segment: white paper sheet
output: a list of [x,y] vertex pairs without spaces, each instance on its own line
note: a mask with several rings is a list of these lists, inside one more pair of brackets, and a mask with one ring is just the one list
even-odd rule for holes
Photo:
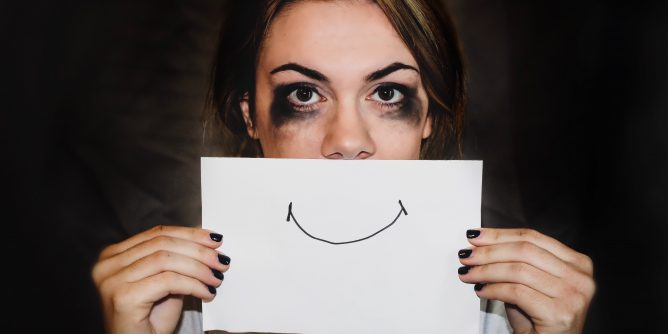
[[462,283],[457,277],[457,250],[468,246],[465,237],[465,229],[480,226],[482,161],[357,161],[218,158],[202,158],[203,227],[224,234],[224,242],[220,250],[232,258],[231,266],[214,302],[203,304],[204,330],[219,329],[235,332],[252,331],[286,333],[443,333],[478,334],[479,302],[470,285]]

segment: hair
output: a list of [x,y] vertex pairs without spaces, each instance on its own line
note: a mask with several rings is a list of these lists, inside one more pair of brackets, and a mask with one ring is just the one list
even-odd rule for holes
[[[430,136],[421,142],[420,159],[453,159],[461,157],[462,126],[466,102],[465,69],[455,28],[443,3],[437,0],[375,0],[416,60],[420,70],[422,82],[428,97],[428,116],[432,121],[432,131]],[[221,29],[219,45],[213,70],[208,112],[205,122],[204,138],[208,145],[208,153],[230,156],[256,157],[263,155],[259,142],[248,135],[240,104],[242,98],[248,98],[251,119],[255,118],[255,74],[261,47],[273,19],[288,6],[303,0],[245,0],[241,1],[228,1]]]

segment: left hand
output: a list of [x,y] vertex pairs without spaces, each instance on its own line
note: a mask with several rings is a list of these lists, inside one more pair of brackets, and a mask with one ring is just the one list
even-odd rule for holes
[[[476,293],[479,297],[491,300],[499,300],[505,302],[509,322],[517,334],[532,333],[582,333],[588,308],[595,291],[595,283],[593,279],[593,263],[589,257],[572,249],[552,238],[530,229],[499,229],[485,228],[468,231],[467,236],[472,246],[470,256],[460,250],[460,262],[469,268],[467,273],[459,275],[462,281],[468,283],[476,283]],[[475,237],[476,231],[481,232]]]

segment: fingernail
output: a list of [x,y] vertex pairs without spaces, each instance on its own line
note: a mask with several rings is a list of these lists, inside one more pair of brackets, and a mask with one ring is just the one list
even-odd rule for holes
[[208,289],[211,294],[216,295],[216,288],[212,286],[208,285],[207,284]]
[[231,261],[231,258],[223,254],[218,254],[218,256],[219,262],[225,265],[229,265]]
[[213,241],[218,242],[220,242],[222,240],[223,236],[222,234],[214,233],[210,233],[210,237]]
[[480,230],[470,229],[466,231],[466,236],[468,239],[472,239],[478,237],[480,234]]
[[464,275],[468,273],[471,267],[469,266],[463,266],[459,268],[458,269],[458,274],[460,275]]
[[474,289],[475,291],[479,291],[482,290],[485,285],[484,283],[478,283],[474,285]]
[[460,249],[458,253],[459,258],[463,259],[464,258],[468,258],[472,253],[472,249]]
[[214,276],[215,277],[220,280],[224,280],[224,274],[221,272],[217,270],[213,269],[212,268],[212,272]]

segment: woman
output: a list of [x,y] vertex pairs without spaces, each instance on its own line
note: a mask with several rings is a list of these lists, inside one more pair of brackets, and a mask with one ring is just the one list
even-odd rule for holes
[[[224,26],[214,79],[212,100],[220,120],[227,128],[223,140],[231,155],[274,157],[343,159],[438,159],[458,157],[461,123],[465,100],[463,67],[454,30],[443,8],[435,1],[288,1],[269,0],[249,2],[234,2]],[[222,244],[222,235],[200,229],[173,227],[157,227],[104,249],[93,271],[93,277],[101,295],[108,329],[115,333],[168,333],[176,330],[182,313],[183,296],[192,296],[207,301],[214,299],[231,259],[217,250]],[[475,284],[474,292],[482,299],[504,301],[508,321],[515,333],[580,333],[595,289],[590,259],[555,240],[532,230],[516,229],[476,229],[465,232],[472,246],[458,253],[462,265],[457,274],[463,282]],[[485,333],[508,331],[484,313],[482,326]],[[188,323],[178,327],[187,332]],[[207,130],[215,129],[215,124],[209,123]]]

